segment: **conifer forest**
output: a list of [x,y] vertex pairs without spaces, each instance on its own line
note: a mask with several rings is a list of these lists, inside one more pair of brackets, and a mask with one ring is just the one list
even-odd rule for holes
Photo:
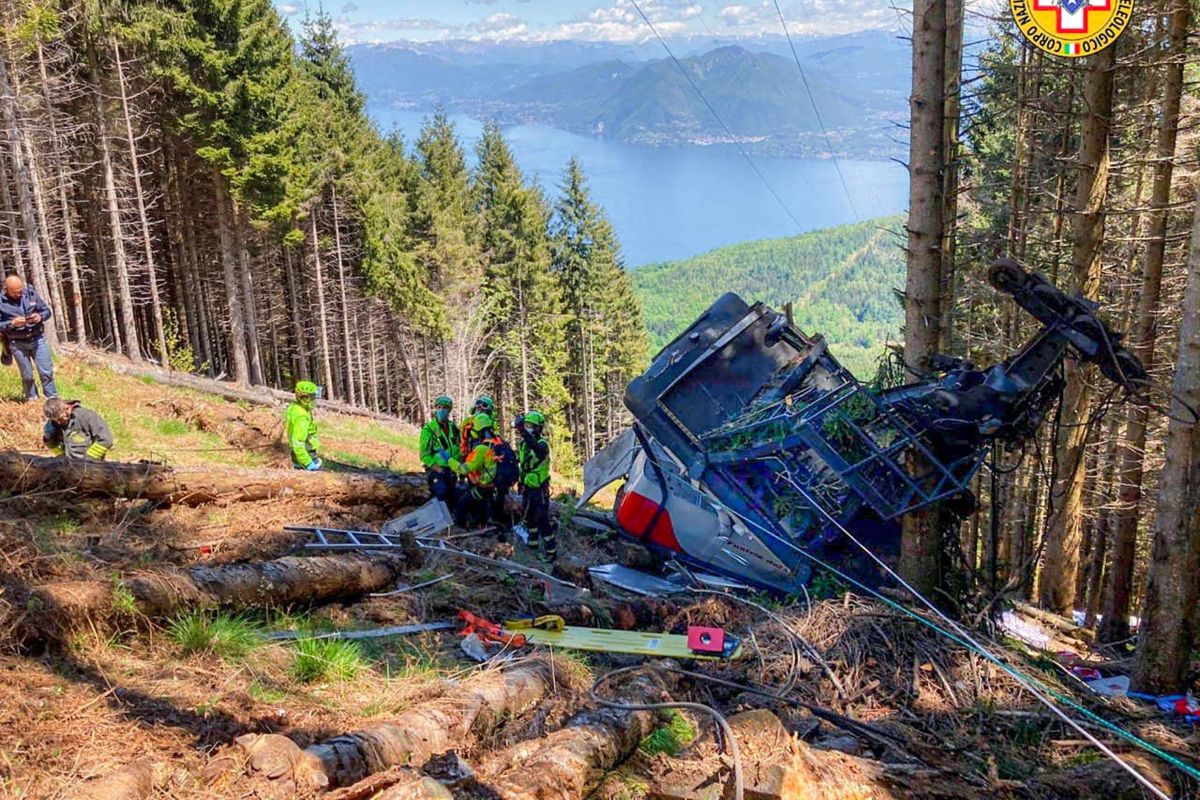
[[306,377],[319,381],[331,399],[422,421],[441,392],[462,399],[493,393],[502,412],[542,407],[579,438],[561,440],[566,465],[618,430],[622,386],[646,358],[642,324],[612,229],[590,198],[580,164],[563,164],[561,199],[551,205],[542,189],[525,181],[498,128],[490,127],[480,142],[474,170],[445,115],[432,115],[416,140],[407,142],[372,126],[329,15],[315,12],[297,42],[267,0],[248,2],[152,3],[12,3],[4,8],[4,197],[5,259],[61,311],[52,322],[55,341],[90,343],[142,360],[252,385],[289,386]]
[[[348,11],[269,0],[0,0],[0,278],[0,590],[0,799],[327,798],[334,800],[734,800],[1200,798],[1200,9],[1196,0],[1136,0],[1121,35],[1095,53],[1054,55],[1025,38],[1007,1],[683,2],[676,0],[387,0],[427,12],[428,37],[359,51]],[[796,223],[795,235],[750,234],[662,264],[638,250],[603,158],[529,159],[530,127],[604,147],[634,148],[643,166],[666,147],[685,166],[723,152]],[[815,202],[848,205],[844,225],[826,228],[795,217],[772,183],[789,174],[826,175]],[[907,202],[860,216],[854,204],[887,184],[856,183],[850,155],[907,152],[893,185]],[[1069,326],[1081,322],[1032,388],[1003,370]],[[1045,278],[1032,301],[996,280],[998,258]],[[824,35],[815,17],[862,7],[877,25]],[[911,47],[911,89],[901,98],[884,32]],[[792,100],[791,151],[763,131]],[[363,63],[414,70],[393,94]],[[958,399],[984,385],[1003,400],[969,409]],[[823,161],[812,173],[790,172],[799,148]],[[381,126],[383,103],[413,127]],[[36,293],[53,316],[20,305]]]
[[1028,319],[988,288],[982,271],[996,256],[1009,255],[1064,288],[1094,300],[1151,372],[1143,399],[1131,399],[1101,382],[1093,368],[1068,368],[1062,401],[1035,445],[999,456],[996,481],[981,476],[978,494],[983,512],[957,530],[920,514],[905,521],[905,574],[927,588],[948,580],[965,565],[967,581],[987,591],[1015,593],[1058,615],[1081,609],[1102,643],[1131,644],[1130,615],[1142,617],[1136,683],[1164,691],[1187,681],[1196,634],[1200,535],[1200,447],[1197,307],[1200,299],[1200,241],[1197,237],[1196,10],[1188,0],[1138,3],[1134,21],[1116,44],[1093,57],[1063,61],[1029,45],[1005,14],[991,27],[995,40],[973,47],[964,62],[961,3],[919,2],[914,7],[914,81],[907,254],[905,360],[910,370],[927,368],[929,355],[940,351],[987,364],[1004,357],[1029,337]]

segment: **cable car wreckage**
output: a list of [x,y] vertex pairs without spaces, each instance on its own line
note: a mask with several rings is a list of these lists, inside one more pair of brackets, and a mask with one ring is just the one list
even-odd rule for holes
[[749,305],[734,293],[724,295],[657,355],[645,373],[631,382],[624,397],[636,424],[586,464],[583,504],[605,485],[625,477],[614,508],[617,530],[667,560],[775,592],[798,592],[822,562],[869,582],[880,582],[864,551],[868,549],[887,560],[898,552],[902,516],[938,504],[973,508],[969,483],[997,442],[1011,448],[1033,436],[1066,385],[1061,371],[1068,356],[1097,365],[1104,376],[1130,393],[1139,393],[1147,378],[1143,365],[1096,314],[1098,304],[1068,294],[1010,260],[999,260],[989,270],[989,281],[1042,324],[1040,330],[1011,358],[982,370],[959,358],[935,357],[933,374],[917,382],[876,393],[840,365],[821,336],[806,336],[761,302]]

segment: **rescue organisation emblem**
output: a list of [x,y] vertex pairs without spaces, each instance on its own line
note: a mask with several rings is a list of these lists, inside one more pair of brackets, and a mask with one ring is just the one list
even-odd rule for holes
[[1094,54],[1111,45],[1126,28],[1132,16],[1134,0],[1010,0],[1010,7],[1015,23],[1027,40],[1040,49],[1050,54],[1067,57],[1080,57]]

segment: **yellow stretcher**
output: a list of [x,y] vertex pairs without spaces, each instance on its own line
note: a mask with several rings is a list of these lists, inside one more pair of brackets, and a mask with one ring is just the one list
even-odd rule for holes
[[602,629],[565,625],[561,617],[553,615],[505,621],[502,627],[507,631],[519,632],[525,639],[525,643],[597,652],[716,661],[740,658],[742,654],[741,641],[719,628],[690,627],[687,634],[650,633],[646,632]]

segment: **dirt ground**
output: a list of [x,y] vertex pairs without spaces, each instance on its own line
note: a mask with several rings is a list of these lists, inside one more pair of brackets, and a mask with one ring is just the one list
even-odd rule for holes
[[[142,759],[154,763],[158,779],[152,798],[267,798],[287,791],[250,768],[234,739],[246,733],[282,733],[302,747],[396,715],[427,699],[445,695],[480,668],[463,655],[455,630],[366,640],[354,651],[348,670],[301,675],[296,644],[261,638],[269,630],[325,631],[453,620],[461,608],[496,620],[553,611],[575,624],[679,632],[689,624],[720,625],[742,637],[746,656],[738,662],[682,666],[741,685],[737,688],[679,675],[671,697],[708,704],[734,720],[749,785],[762,787],[798,756],[798,743],[873,771],[877,797],[1141,797],[1129,780],[1114,776],[1092,747],[1048,714],[997,667],[942,642],[934,633],[878,603],[839,591],[808,606],[755,597],[812,647],[794,659],[788,634],[761,610],[723,598],[629,599],[588,584],[587,566],[642,556],[630,546],[564,525],[556,574],[592,590],[571,602],[548,604],[537,582],[440,556],[413,567],[397,583],[406,586],[451,576],[423,589],[313,608],[241,608],[233,618],[257,638],[241,652],[221,646],[189,650],[178,630],[204,613],[150,620],[121,604],[43,646],[19,648],[10,642],[0,655],[0,798],[79,798],[90,782]],[[306,536],[283,531],[284,524],[374,529],[386,520],[378,509],[292,499],[194,507],[157,507],[116,499],[85,500],[50,493],[35,497],[0,496],[0,615],[9,622],[33,610],[13,605],[17,589],[57,581],[112,581],[145,570],[264,560],[302,551]],[[240,405],[68,362],[59,367],[66,388],[109,417],[118,436],[117,460],[155,459],[174,464],[288,467],[276,426],[281,409]],[[606,800],[658,797],[720,798],[731,768],[717,729],[704,713],[662,713],[655,733],[606,775],[592,796]],[[556,684],[546,700],[460,755],[469,762],[518,742],[535,742],[592,704],[586,691],[596,677],[630,658],[556,652]],[[350,469],[413,469],[415,433],[409,426],[331,415],[324,422],[330,458]],[[1012,661],[1171,752],[1195,756],[1200,737],[1129,703],[1103,703],[1076,690],[1054,666],[1010,649]],[[0,400],[0,447],[37,452],[41,424],[34,408],[5,399]],[[454,544],[479,552],[539,564],[520,542],[453,530]],[[1153,761],[1146,766],[1183,797],[1195,788]],[[745,684],[777,690],[786,700],[745,691]],[[868,796],[810,792],[805,798]],[[604,691],[620,697],[621,682]]]

